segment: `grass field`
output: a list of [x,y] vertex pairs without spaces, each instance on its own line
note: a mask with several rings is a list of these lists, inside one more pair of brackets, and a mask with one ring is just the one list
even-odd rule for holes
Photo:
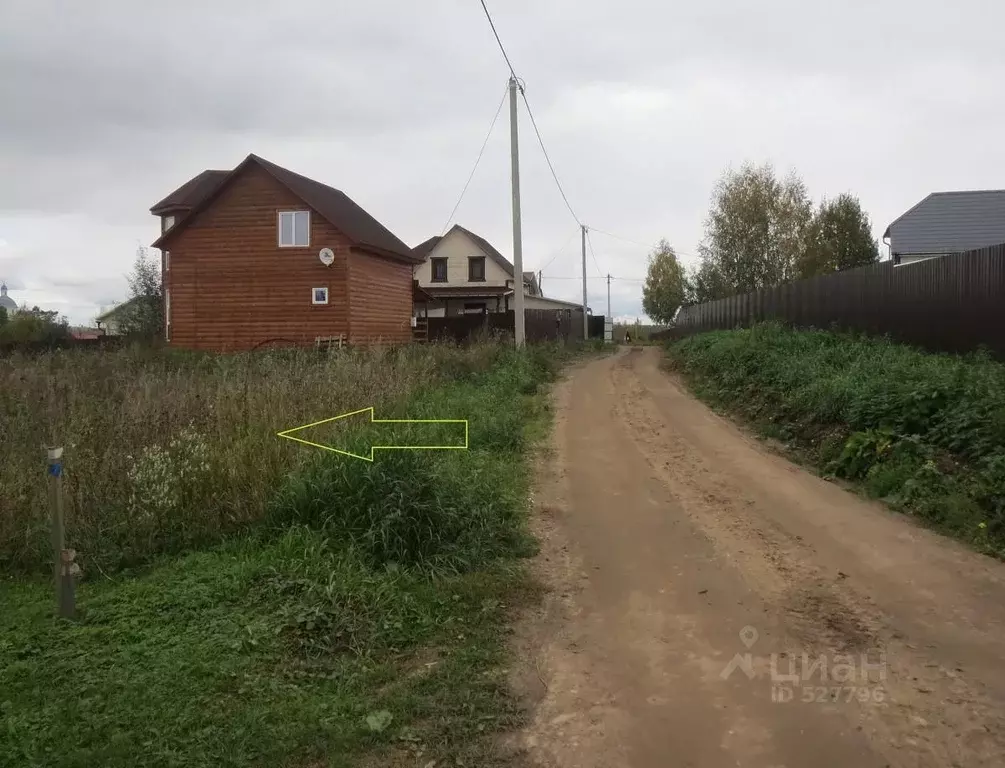
[[504,349],[489,344],[465,349],[436,345],[390,349],[367,349],[319,355],[313,350],[222,356],[133,348],[110,352],[68,351],[32,358],[0,358],[0,489],[0,572],[42,570],[50,555],[43,445],[65,445],[68,531],[84,565],[109,573],[140,564],[153,555],[207,545],[263,519],[284,476],[315,457],[274,436],[278,431],[372,405],[385,414],[409,404],[414,396],[506,364]]
[[856,482],[865,492],[992,555],[1005,556],[1005,365],[979,354],[966,357],[932,354],[888,341],[819,331],[795,331],[768,323],[748,330],[718,331],[690,337],[669,346],[670,363],[686,376],[696,393],[714,405],[742,416],[766,435],[783,440],[824,473]]
[[[505,628],[512,610],[537,595],[520,562],[535,549],[526,527],[532,445],[548,426],[548,404],[540,388],[555,374],[566,352],[546,346],[518,353],[498,345],[461,349],[435,347],[339,354],[281,353],[254,359],[156,355],[133,349],[96,358],[26,360],[0,369],[5,383],[0,406],[12,426],[2,438],[11,461],[2,479],[17,491],[4,500],[0,604],[0,766],[206,766],[493,765],[508,757],[498,737],[523,718],[504,678]],[[470,451],[388,452],[371,465],[277,439],[280,429],[363,404],[412,418],[470,418]],[[71,510],[68,541],[80,548],[85,580],[78,586],[79,619],[54,620],[52,588],[48,579],[40,433],[67,441]],[[137,457],[152,464],[138,472]]]

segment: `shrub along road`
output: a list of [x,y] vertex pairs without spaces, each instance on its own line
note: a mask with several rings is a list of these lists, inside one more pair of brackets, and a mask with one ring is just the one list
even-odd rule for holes
[[1005,754],[1005,566],[793,465],[699,403],[660,367],[661,350],[647,347],[588,363],[557,387],[554,450],[538,494],[537,532],[543,539],[540,573],[554,589],[541,619],[524,623],[519,642],[536,653],[521,677],[538,702],[524,741],[534,757],[551,766],[818,766],[999,766]]

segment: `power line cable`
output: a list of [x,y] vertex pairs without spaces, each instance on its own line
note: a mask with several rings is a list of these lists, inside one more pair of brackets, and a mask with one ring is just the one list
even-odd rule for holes
[[528,115],[552,176],[567,208],[574,219],[580,226],[584,226],[576,214],[571,205],[560,181],[545,145],[537,123],[526,96],[525,88],[521,85],[520,90]]
[[593,262],[597,270],[598,275],[602,278],[606,277],[605,276],[598,263],[590,235],[590,231],[591,230],[587,229],[586,239]]
[[515,71],[503,45],[485,1],[486,0],[480,0],[483,9],[499,47],[513,78],[517,79]]
[[555,260],[558,256],[562,254],[572,241],[575,236],[579,234],[579,230],[575,230],[570,236],[566,242],[554,253],[552,257],[539,271],[542,271],[548,268]]
[[[582,280],[582,275],[572,276],[564,276],[544,275],[544,277],[550,280]],[[626,277],[620,277],[611,275],[611,279],[615,280],[631,282],[646,282],[646,278]],[[601,276],[606,278],[606,274]]]
[[[623,237],[594,227],[590,227],[591,231],[594,231],[612,238],[644,248],[650,253],[655,246],[653,244],[647,245],[638,241]],[[682,256],[690,258],[701,258],[692,253],[682,251],[676,247],[671,245],[672,249],[677,256]]]
[[606,236],[648,249],[653,248],[652,244],[648,245],[642,243],[638,241],[626,238],[591,226],[591,230]]
[[[582,228],[583,224],[573,208],[570,202],[554,166],[526,94],[525,84],[517,75],[489,11],[485,0],[479,0],[497,43],[513,79],[516,81],[537,139],[553,179],[559,191],[563,201],[576,223]],[[651,247],[610,234],[601,230],[596,230],[603,234],[630,242],[647,249]],[[594,262],[600,272],[599,265],[594,254]]]
[[441,231],[441,236],[445,233],[460,205],[473,178],[484,153],[497,121],[506,98],[506,89],[503,94],[494,116],[471,171],[464,185],[460,195],[447,220]]

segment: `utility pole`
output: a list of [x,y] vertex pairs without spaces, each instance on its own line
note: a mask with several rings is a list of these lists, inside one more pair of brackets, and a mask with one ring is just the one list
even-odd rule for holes
[[583,323],[583,337],[584,341],[589,339],[587,308],[587,293],[586,246],[587,229],[586,225],[581,225],[582,261],[582,301]]
[[611,275],[608,273],[606,280],[607,280],[607,320],[611,320],[610,288],[611,282]]
[[538,291],[539,295],[543,296],[543,290],[542,286],[543,278],[543,270],[538,270],[538,279],[537,283]]
[[525,328],[522,245],[518,136],[518,106],[517,101],[519,85],[515,76],[509,79],[511,154],[512,206],[513,228],[514,290],[514,335],[516,347],[525,345]]

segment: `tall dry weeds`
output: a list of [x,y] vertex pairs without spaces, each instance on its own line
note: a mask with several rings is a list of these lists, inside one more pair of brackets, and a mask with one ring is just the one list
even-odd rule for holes
[[371,405],[379,407],[403,401],[419,389],[492,367],[500,348],[488,344],[462,349],[446,346],[379,348],[320,353],[314,350],[291,350],[224,356],[131,348],[108,351],[61,351],[38,357],[15,356],[0,360],[0,570],[42,568],[49,558],[49,512],[47,503],[44,446],[65,445],[67,539],[86,563],[107,569],[136,564],[159,552],[175,551],[209,542],[264,517],[268,501],[282,479],[310,456],[275,437],[279,430]]

